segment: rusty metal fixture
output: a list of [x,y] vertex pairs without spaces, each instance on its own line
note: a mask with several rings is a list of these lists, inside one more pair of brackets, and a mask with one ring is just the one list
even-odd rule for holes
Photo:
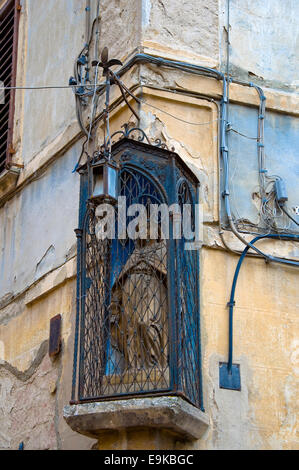
[[50,319],[49,347],[49,355],[52,359],[53,358],[58,355],[61,349],[61,328],[62,318],[61,313]]
[[[117,140],[112,140],[118,135],[119,139],[125,138],[135,140],[139,142],[145,142],[149,144],[149,145],[153,145],[164,149],[168,149],[167,145],[158,138],[154,139],[150,139],[147,135],[144,130],[138,127],[131,127],[127,122],[121,126],[124,129],[115,132],[111,135],[109,144],[113,145]],[[103,151],[103,146],[100,150]]]
[[92,65],[94,66],[98,66],[102,68],[103,68],[103,76],[109,77],[110,73],[111,73],[110,68],[111,67],[115,65],[123,65],[121,61],[117,59],[114,59],[108,60],[109,52],[107,47],[104,47],[101,54],[101,61],[99,62],[95,61],[97,60],[92,61]]

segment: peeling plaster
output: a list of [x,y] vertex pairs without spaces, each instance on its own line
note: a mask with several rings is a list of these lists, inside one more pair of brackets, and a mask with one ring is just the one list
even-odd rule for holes
[[[298,84],[297,76],[299,67],[298,50],[299,39],[297,19],[299,14],[299,4],[297,0],[289,0],[285,1],[277,0],[266,1],[260,0],[253,2],[249,0],[230,0],[230,73],[235,77],[269,87],[295,91]],[[227,15],[226,8],[228,0],[220,0],[221,11],[220,20],[222,41],[221,39],[222,70],[226,70],[226,41]]]

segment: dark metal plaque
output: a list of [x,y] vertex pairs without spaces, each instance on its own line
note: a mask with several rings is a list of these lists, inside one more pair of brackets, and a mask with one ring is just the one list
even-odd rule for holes
[[50,319],[50,325],[49,346],[49,355],[50,357],[54,357],[59,354],[61,347],[61,322],[62,318],[60,314],[59,314]]

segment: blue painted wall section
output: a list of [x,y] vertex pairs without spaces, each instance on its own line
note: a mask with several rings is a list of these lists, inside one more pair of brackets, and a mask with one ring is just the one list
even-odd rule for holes
[[[232,131],[228,131],[228,139],[230,170],[230,196],[232,211],[236,221],[244,221],[244,229],[249,227],[248,223],[252,224],[252,232],[256,228],[264,229],[264,226],[259,215],[260,200],[258,194],[259,193],[257,143],[255,139],[257,135],[257,124],[258,110],[254,108],[231,104],[229,108],[229,114],[228,119],[233,129],[247,136],[242,136]],[[299,223],[299,217],[294,213],[294,208],[299,205],[299,187],[298,183],[299,173],[299,118],[278,113],[266,112],[265,127],[265,144],[266,166],[269,175],[278,175],[284,180],[288,195],[288,201],[285,208]],[[298,234],[299,228],[284,215],[276,219],[279,230],[284,228]],[[226,223],[223,207],[222,208],[222,222]],[[242,222],[238,227],[242,229]],[[223,192],[223,181],[221,190]]]
[[0,217],[3,222],[0,227],[0,245],[2,249],[2,255],[0,259],[0,300],[7,294],[20,292],[48,272],[63,264],[71,255],[72,246],[74,256],[76,239],[74,232],[78,219],[79,179],[77,174],[71,173],[80,153],[80,141],[61,158],[54,162],[44,174],[25,188],[17,197],[7,203],[0,211]]

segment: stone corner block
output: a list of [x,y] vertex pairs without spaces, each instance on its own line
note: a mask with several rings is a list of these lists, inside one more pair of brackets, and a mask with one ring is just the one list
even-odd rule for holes
[[137,398],[102,402],[87,403],[65,406],[64,409],[64,418],[72,430],[90,437],[95,438],[108,431],[131,430],[141,428],[148,428],[168,430],[173,433],[179,438],[189,440],[199,439],[206,430],[209,424],[209,420],[206,414],[180,397],[170,397]]

